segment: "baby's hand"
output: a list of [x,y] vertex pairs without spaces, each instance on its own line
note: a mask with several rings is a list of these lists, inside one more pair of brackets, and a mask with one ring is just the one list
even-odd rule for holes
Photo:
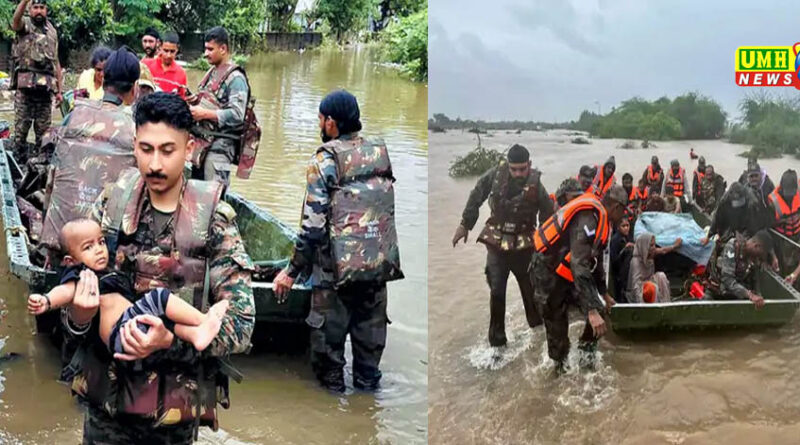
[[48,310],[48,305],[46,297],[40,294],[31,294],[28,299],[28,312],[32,315],[38,315],[43,313]]

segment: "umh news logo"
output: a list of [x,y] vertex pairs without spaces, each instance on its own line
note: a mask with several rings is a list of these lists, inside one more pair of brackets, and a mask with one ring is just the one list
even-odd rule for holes
[[800,59],[798,55],[800,48],[800,41],[792,46],[744,46],[736,49],[736,85],[746,87],[794,87],[800,90]]

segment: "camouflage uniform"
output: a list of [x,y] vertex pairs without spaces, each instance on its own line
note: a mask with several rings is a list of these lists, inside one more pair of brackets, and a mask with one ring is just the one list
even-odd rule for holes
[[711,181],[706,175],[700,183],[699,203],[702,203],[702,208],[705,213],[712,214],[720,201],[725,191],[726,185],[724,179],[719,175],[715,173],[713,178]]
[[17,34],[12,51],[15,68],[14,76],[17,89],[14,104],[15,108],[14,149],[20,154],[32,123],[35,135],[35,149],[38,150],[41,146],[43,135],[52,124],[52,112],[53,94],[58,91],[56,72],[58,52],[58,39],[56,30],[48,20],[43,27],[36,26],[30,17],[24,17],[22,29]]
[[[310,268],[312,287],[312,307],[306,322],[311,328],[311,364],[316,376],[325,387],[338,391],[345,390],[343,370],[345,363],[344,353],[346,336],[350,334],[353,357],[354,387],[371,389],[377,386],[382,375],[379,365],[386,341],[388,318],[386,311],[387,296],[385,283],[346,285],[335,288],[334,266],[329,229],[332,190],[339,185],[339,176],[333,154],[321,149],[311,158],[307,170],[307,188],[298,238],[287,272],[289,276],[295,279]],[[357,132],[339,137],[340,141],[357,140]]]
[[[222,299],[230,300],[230,308],[222,321],[220,332],[208,348],[202,353],[202,357],[222,357],[248,351],[255,320],[255,309],[251,284],[251,271],[255,268],[245,249],[235,222],[235,213],[231,206],[221,200],[214,211],[206,245],[208,258],[211,301],[203,302],[204,307]],[[158,217],[145,191],[138,206],[126,206],[123,218],[123,229],[120,234],[114,262],[121,272],[132,278],[137,292],[142,292],[144,287],[154,288],[164,284],[159,281],[137,275],[137,258],[162,258],[174,248],[176,231],[174,215],[170,217],[158,233]],[[97,438],[120,438],[116,443],[131,443],[124,439],[134,435],[137,443],[174,443],[191,443],[193,424],[179,423],[167,426],[161,423],[165,419],[154,419],[150,416],[137,417],[129,423],[130,415],[122,415],[112,419],[103,407],[89,403],[84,434],[84,443],[96,443]],[[193,377],[201,355],[192,345],[175,337],[173,344],[168,350],[158,352],[143,360],[145,364],[163,366],[157,371],[152,371],[143,378],[152,380],[156,373],[163,380],[170,376],[183,385],[181,390],[190,391],[198,386]],[[108,188],[98,198],[92,213],[92,218],[101,222],[105,230],[110,224],[107,211],[113,203],[109,200],[110,192]],[[217,395],[219,403],[224,407],[229,406],[226,384]],[[112,362],[108,371],[113,382],[120,369],[117,362]],[[125,235],[125,227],[136,226],[131,235]],[[193,211],[198,205],[191,203],[183,209]],[[192,304],[191,296],[179,293],[182,298]],[[121,182],[117,184],[122,188],[135,186]],[[163,274],[171,274],[170,270],[162,270]],[[186,205],[184,197],[181,205]]]
[[[568,305],[577,305],[585,316],[591,310],[603,311],[604,307],[598,295],[607,293],[602,253],[593,252],[594,237],[587,235],[597,230],[597,220],[591,211],[581,211],[573,217],[563,236],[545,254],[534,253],[531,262],[531,278],[533,282],[535,300],[545,324],[549,357],[557,362],[563,362],[568,356],[570,345],[568,334]],[[571,252],[571,268],[575,283],[571,283],[554,273],[558,263]],[[579,341],[582,349],[593,350],[596,346],[596,340],[588,320]],[[597,265],[591,269],[596,258]]]
[[[509,273],[513,273],[519,286],[528,323],[531,328],[540,325],[542,321],[534,302],[534,291],[528,270],[533,249],[532,235],[538,219],[542,223],[553,214],[553,203],[544,187],[539,180],[539,172],[532,169],[524,185],[515,184],[512,180],[505,181],[502,176],[509,177],[507,164],[503,163],[483,174],[472,191],[462,215],[461,225],[469,231],[474,227],[479,217],[479,207],[489,198],[492,213],[478,240],[487,245],[487,256],[485,272],[490,291],[490,319],[488,337],[491,346],[501,346],[506,344],[505,323],[506,292]],[[508,223],[515,227],[510,231],[505,229]]]
[[744,248],[747,239],[741,235],[737,235],[726,242],[720,254],[712,257],[709,263],[708,272],[708,282],[705,293],[705,299],[734,299],[745,300],[749,299],[748,291],[756,288],[756,272],[760,265],[749,260],[745,257]]
[[[214,94],[221,108],[216,111],[218,120],[213,126],[215,131],[233,134],[240,134],[244,124],[248,98],[250,93],[247,79],[241,70],[236,70],[230,73],[222,82],[218,91],[214,92],[208,89],[217,83],[219,76],[225,75],[230,66],[226,64],[211,68],[204,79],[199,88],[201,92],[206,91]],[[227,137],[216,137],[211,143],[201,169],[194,166],[193,177],[206,180],[216,180],[229,186],[231,165],[235,158],[238,141]]]

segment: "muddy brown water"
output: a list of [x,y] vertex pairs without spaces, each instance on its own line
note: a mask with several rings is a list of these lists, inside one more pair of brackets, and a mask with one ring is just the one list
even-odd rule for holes
[[[454,179],[447,176],[447,168],[456,155],[467,153],[477,142],[474,134],[456,131],[431,135],[429,217],[432,222],[429,237],[429,442],[433,444],[744,444],[800,444],[800,332],[798,317],[784,328],[755,332],[713,332],[702,334],[671,334],[627,339],[610,334],[600,342],[601,358],[597,372],[573,371],[559,379],[553,378],[542,326],[532,330],[527,327],[517,285],[510,277],[506,324],[510,343],[500,357],[494,357],[487,340],[489,294],[484,275],[485,248],[473,241],[489,212],[484,204],[478,226],[469,234],[469,242],[454,249],[450,242],[469,193],[478,178]],[[697,166],[687,156],[691,146],[731,183],[745,167],[746,159],[736,156],[746,148],[719,141],[663,142],[654,149],[618,150],[621,140],[593,140],[591,145],[572,145],[564,132],[523,132],[520,136],[502,131],[481,138],[485,146],[502,150],[517,142],[533,150],[533,164],[543,171],[543,184],[551,193],[565,177],[576,174],[581,164],[603,163],[612,153],[616,157],[618,178],[626,171],[639,178],[654,153],[664,165],[676,157],[688,171]],[[761,161],[775,183],[786,168],[800,168],[800,160],[788,158]],[[574,342],[584,324],[576,318],[569,329]],[[574,345],[570,360],[575,361]]]
[[[383,388],[375,395],[351,391],[339,397],[320,390],[311,374],[306,354],[284,355],[265,353],[236,357],[235,363],[245,373],[245,382],[232,385],[232,409],[220,411],[220,433],[201,430],[201,443],[281,443],[292,444],[337,443],[425,443],[427,435],[427,237],[427,86],[405,80],[393,69],[376,64],[374,54],[365,49],[345,52],[317,52],[274,54],[253,57],[247,65],[263,133],[257,164],[250,181],[234,180],[232,188],[293,226],[298,224],[304,191],[306,163],[319,143],[317,108],[322,96],[336,88],[348,88],[359,100],[365,136],[383,136],[388,146],[396,177],[396,214],[405,280],[389,284],[389,316],[392,320],[382,364]],[[54,380],[59,370],[57,352],[46,338],[34,335],[34,320],[25,313],[26,285],[8,273],[4,239],[0,246],[0,354],[15,352],[21,356],[10,362],[0,362],[0,443],[79,443],[83,416],[66,389]],[[189,72],[190,86],[196,85],[203,73]]]

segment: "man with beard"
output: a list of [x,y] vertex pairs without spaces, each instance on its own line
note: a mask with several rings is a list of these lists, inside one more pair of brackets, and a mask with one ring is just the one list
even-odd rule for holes
[[642,178],[649,189],[649,194],[652,195],[660,194],[662,190],[662,186],[664,178],[664,173],[661,167],[657,156],[651,156],[651,163],[645,170],[642,176]]
[[143,34],[141,42],[145,55],[142,59],[143,62],[148,61],[152,61],[156,59],[161,42],[160,35],[156,29],[152,27],[148,27]]
[[[769,201],[774,211],[774,227],[777,232],[796,242],[800,241],[800,192],[798,192],[798,178],[795,170],[789,169],[783,173],[778,188],[770,194]],[[785,279],[791,284],[795,284],[800,274],[800,263],[796,249],[783,249],[781,263],[783,270],[793,270]]]
[[[238,151],[242,149],[240,140],[245,126],[245,117],[250,96],[250,87],[244,69],[230,60],[232,55],[228,31],[221,27],[214,27],[205,34],[205,57],[212,66],[200,82],[198,95],[187,98],[194,120],[213,134],[211,143],[208,147],[201,149],[205,153],[196,153],[197,159],[194,163],[193,177],[205,180],[216,180],[227,186],[230,182],[230,172],[232,163],[238,159]],[[210,108],[202,105],[201,99],[204,94],[212,95],[218,107]]]
[[580,184],[582,188],[585,192],[592,192],[595,190],[594,185],[594,179],[597,173],[596,168],[584,165],[580,167],[577,179]]
[[766,198],[775,189],[775,185],[767,173],[765,169],[760,167],[755,157],[748,158],[747,167],[740,176],[738,182],[743,185],[747,185],[749,181],[750,173],[756,170],[760,171],[760,182],[756,185],[754,181],[752,185],[755,188],[760,188],[762,195]]
[[[53,98],[57,107],[62,102],[62,77],[61,68],[58,58],[58,38],[57,31],[47,19],[48,10],[46,0],[22,0],[17,7],[12,20],[11,28],[16,34],[12,50],[13,67],[11,89],[16,89],[15,98],[15,112],[14,147],[20,161],[29,154],[21,152],[32,123],[35,135],[35,151],[39,151],[44,133],[51,126]],[[27,5],[30,16],[23,18]]]
[[759,230],[771,228],[774,222],[774,212],[769,202],[769,195],[774,191],[774,187],[768,191],[764,186],[765,184],[764,177],[765,171],[756,163],[751,163],[747,172],[747,186],[755,197],[755,203],[754,212],[747,213],[746,217],[752,221],[751,224]]
[[533,301],[533,289],[528,272],[533,246],[533,233],[539,222],[549,218],[553,211],[553,204],[540,180],[541,172],[532,168],[529,151],[521,145],[512,145],[504,161],[481,176],[471,193],[452,241],[454,247],[462,238],[466,244],[468,233],[475,225],[479,217],[479,208],[488,198],[491,214],[477,240],[487,246],[487,256],[485,272],[490,289],[490,319],[488,337],[491,346],[504,346],[507,342],[505,327],[506,292],[509,273],[513,273],[519,285],[528,324],[532,328],[543,323]]
[[[394,199],[392,170],[385,144],[379,140],[368,140],[358,135],[362,128],[357,99],[347,91],[339,90],[327,95],[319,105],[319,124],[323,143],[312,157],[307,168],[307,186],[301,226],[290,263],[272,282],[277,296],[282,300],[301,274],[311,273],[312,303],[306,323],[312,328],[310,342],[312,369],[324,388],[337,392],[344,392],[345,339],[350,335],[353,358],[353,384],[355,388],[372,391],[377,389],[382,376],[379,366],[386,341],[388,319],[386,282],[403,278],[399,265],[399,257],[394,219]],[[363,198],[353,197],[355,190],[363,190]]]
[[587,318],[579,348],[586,353],[584,364],[591,368],[598,338],[605,334],[606,326],[601,314],[605,303],[599,298],[602,293],[606,306],[614,303],[607,293],[603,263],[603,253],[610,237],[611,227],[615,227],[623,218],[628,196],[621,186],[615,185],[610,188],[602,201],[592,193],[585,193],[571,201],[543,223],[534,232],[534,253],[532,257],[530,270],[535,291],[535,300],[545,324],[549,357],[556,363],[556,372],[565,372],[570,345],[568,334],[568,307],[576,304]]

